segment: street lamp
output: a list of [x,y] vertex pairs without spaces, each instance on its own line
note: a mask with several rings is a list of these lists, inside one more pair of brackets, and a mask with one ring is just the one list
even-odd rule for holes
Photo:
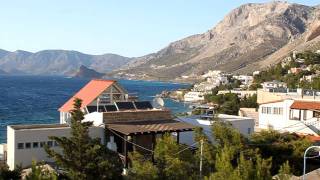
[[[309,157],[306,157],[307,152],[311,149],[314,148],[319,148],[320,149],[320,146],[311,146],[307,148],[304,153],[304,161],[303,176],[303,180],[305,180],[305,176],[306,166],[306,159]],[[320,155],[320,150],[319,152]]]

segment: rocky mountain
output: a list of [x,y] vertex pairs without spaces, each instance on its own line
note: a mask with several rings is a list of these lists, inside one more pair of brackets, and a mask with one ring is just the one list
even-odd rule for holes
[[[260,69],[270,64],[269,58],[283,48],[295,42],[300,42],[304,44],[311,41],[318,41],[319,32],[319,28],[314,25],[319,17],[320,7],[313,7],[285,2],[277,2],[273,1],[268,3],[252,3],[243,5],[233,10],[221,21],[216,26],[204,33],[191,36],[172,43],[156,53],[137,58],[124,66],[119,70],[114,73],[118,76],[151,79],[160,78],[177,80],[184,76],[196,76],[205,72],[210,69],[217,69],[232,72],[244,70],[247,72]],[[303,36],[310,38],[301,40]],[[315,26],[313,31],[312,26]]]
[[105,75],[104,73],[100,73],[92,69],[90,69],[86,67],[83,65],[82,64],[77,72],[73,77],[86,78],[91,78],[89,79],[96,78],[100,78],[104,76]]
[[71,75],[75,74],[82,65],[100,72],[109,72],[120,67],[129,62],[132,58],[129,58],[113,54],[95,55],[90,55],[75,51],[57,50],[47,50],[41,51],[34,53],[19,50],[14,52],[4,51],[6,50],[0,50],[0,69],[10,74],[21,74],[44,75]]

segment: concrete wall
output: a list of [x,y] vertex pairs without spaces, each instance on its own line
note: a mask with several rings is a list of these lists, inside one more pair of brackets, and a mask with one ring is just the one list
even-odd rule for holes
[[302,95],[301,89],[298,89],[298,92],[292,92],[282,93],[265,91],[262,89],[258,89],[257,92],[257,103],[259,104],[266,103],[274,101],[282,100],[286,99],[305,100],[309,100],[320,101],[320,96],[306,95],[302,96],[301,93]]
[[[70,129],[72,129],[68,127],[56,128],[47,128],[27,129],[15,130],[8,125],[8,141],[7,139],[8,145],[8,159],[7,163],[10,169],[14,169],[18,165],[22,165],[22,167],[26,167],[31,165],[32,160],[41,161],[52,162],[52,159],[48,158],[46,153],[44,149],[40,147],[40,142],[46,142],[51,141],[47,136],[60,136],[58,137],[66,136],[66,137],[70,136]],[[89,131],[91,137],[97,137],[101,138],[104,144],[104,128],[100,127],[92,127]],[[25,143],[23,144],[31,142],[31,148],[27,149],[25,147],[22,149],[18,149],[18,143]],[[33,148],[33,142],[39,142],[39,148]],[[51,147],[55,150],[60,151],[60,148],[56,146]]]

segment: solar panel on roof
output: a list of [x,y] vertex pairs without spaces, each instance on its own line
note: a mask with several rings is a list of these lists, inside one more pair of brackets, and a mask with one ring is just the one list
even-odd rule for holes
[[107,112],[113,111],[117,111],[117,109],[115,105],[105,105],[105,108]]
[[123,110],[135,110],[135,108],[132,102],[116,102],[115,101],[116,105],[120,111]]
[[97,107],[95,106],[87,106],[88,111],[89,113],[96,112],[97,111]]
[[135,105],[137,109],[153,109],[153,107],[149,101],[140,101],[138,102],[134,102]]

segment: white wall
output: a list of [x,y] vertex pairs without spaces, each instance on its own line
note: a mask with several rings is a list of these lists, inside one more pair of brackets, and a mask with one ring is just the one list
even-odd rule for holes
[[5,146],[4,148],[5,144],[0,144],[0,161],[3,161],[4,160],[4,156],[5,152],[4,153],[5,150]]
[[[273,103],[263,104],[262,103],[259,107],[259,128],[266,129],[267,129],[270,127],[272,127],[274,129],[280,129],[284,127],[288,124],[290,109],[291,104],[292,106],[293,100],[285,100],[285,101]],[[275,114],[273,113],[274,109],[279,107],[283,109],[283,113],[281,114]],[[271,109],[271,114],[262,113],[262,108],[264,107],[268,108],[269,106]]]
[[[311,124],[315,126],[315,127],[319,129],[316,118],[312,118],[313,114],[313,112],[311,111],[307,111],[301,110],[301,119],[299,119],[299,110],[291,110],[292,112],[292,120],[290,117],[290,107],[294,101],[295,100],[283,100],[282,102],[278,102],[265,104],[261,104],[259,107],[259,128],[264,129],[269,129],[269,128],[283,132],[287,131],[288,132],[294,132],[302,134],[308,134],[318,136],[316,132],[309,128],[306,124]],[[283,113],[282,115],[276,114],[273,113],[273,108],[276,108],[274,107],[279,107],[283,108]],[[271,114],[262,113],[262,108],[264,107],[270,107],[271,109]],[[306,113],[306,117],[305,121],[303,118],[305,112]]]
[[[47,136],[66,136],[66,137],[70,136],[70,127],[48,128],[26,129],[19,130],[15,130],[8,126],[8,137],[7,141],[8,143],[8,159],[7,163],[10,169],[14,169],[16,166],[21,164],[23,168],[24,167],[30,166],[33,160],[40,161],[44,161],[51,162],[52,160],[47,157],[47,153],[40,147],[40,143],[38,148],[33,148],[32,145],[33,142],[44,142],[51,141]],[[101,138],[104,144],[104,128],[100,127],[92,127],[89,131],[90,137],[97,137]],[[17,149],[18,143],[26,143],[31,142],[31,148],[29,149],[23,148],[25,149]],[[59,151],[60,147],[51,147],[54,149]]]
[[[239,131],[239,132],[245,136],[247,136],[253,133],[254,131],[254,126],[255,124],[254,119],[245,117],[236,116],[221,114],[219,114],[219,119],[225,122],[227,122],[231,123],[232,127],[233,127]],[[177,119],[191,124],[203,128],[204,132],[211,141],[215,141],[212,138],[212,134],[210,121],[197,119],[195,115],[194,117],[186,117]],[[192,132],[181,132],[180,135],[180,143],[184,143],[190,145],[194,143],[193,139],[194,137],[194,132],[190,131]],[[249,127],[250,128],[250,132],[248,134],[248,132]]]
[[66,124],[67,121],[70,121],[71,117],[71,114],[67,112],[60,112],[60,124]]
[[14,144],[16,144],[15,137],[15,133],[13,129],[9,126],[7,126],[7,164],[11,170],[15,168],[16,165],[15,164],[16,145]]

